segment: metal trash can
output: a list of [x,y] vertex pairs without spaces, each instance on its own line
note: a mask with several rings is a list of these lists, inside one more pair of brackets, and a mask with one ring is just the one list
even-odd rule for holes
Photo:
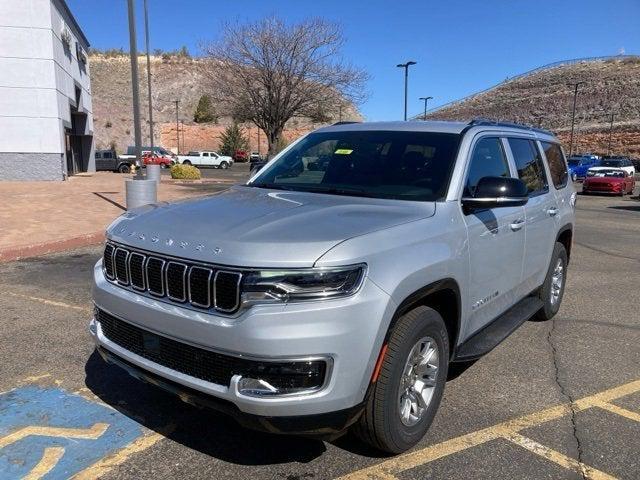
[[147,165],[146,168],[146,178],[149,180],[155,180],[158,185],[161,181],[161,166],[159,165]]
[[145,179],[134,179],[125,179],[126,199],[126,207],[128,210],[133,208],[157,202],[157,188],[158,184],[155,180]]

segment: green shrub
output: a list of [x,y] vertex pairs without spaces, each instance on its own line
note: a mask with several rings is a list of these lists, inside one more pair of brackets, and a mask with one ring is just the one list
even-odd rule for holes
[[201,178],[201,173],[199,169],[191,165],[175,164],[170,169],[172,179],[183,179],[196,180]]

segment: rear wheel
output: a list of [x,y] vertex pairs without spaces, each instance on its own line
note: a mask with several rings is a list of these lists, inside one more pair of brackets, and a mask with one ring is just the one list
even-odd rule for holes
[[184,165],[191,165],[191,162],[189,160],[185,160],[181,163]]
[[567,255],[566,250],[563,244],[556,242],[554,248],[552,258],[545,281],[539,291],[538,295],[544,305],[537,313],[535,317],[536,319],[545,321],[551,319],[559,310],[563,297],[566,281]]
[[377,449],[395,454],[400,453],[416,445],[426,433],[432,422],[441,400],[447,375],[449,356],[448,334],[442,317],[433,309],[423,306],[415,309],[401,317],[392,330],[379,374],[373,386],[362,416],[354,427],[355,434],[365,442]]

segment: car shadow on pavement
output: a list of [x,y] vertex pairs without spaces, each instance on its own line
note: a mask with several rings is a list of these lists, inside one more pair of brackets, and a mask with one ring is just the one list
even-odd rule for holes
[[86,385],[92,393],[105,403],[149,429],[156,431],[169,439],[186,447],[226,462],[244,465],[267,465],[291,462],[307,463],[323,454],[326,450],[326,445],[321,440],[271,434],[249,430],[242,427],[229,417],[209,409],[199,408],[183,402],[176,396],[165,391],[137,380],[118,367],[107,363],[94,351],[85,364]]
[[640,212],[640,203],[636,204],[638,205],[619,205],[609,206],[608,208],[612,209],[629,211]]

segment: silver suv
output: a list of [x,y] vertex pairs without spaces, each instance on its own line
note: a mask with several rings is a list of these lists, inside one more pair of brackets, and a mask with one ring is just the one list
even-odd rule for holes
[[181,398],[229,413],[244,425],[278,433],[336,436],[351,426],[362,439],[385,452],[399,453],[415,445],[425,434],[439,406],[451,362],[470,362],[487,353],[529,318],[551,319],[561,306],[572,243],[575,196],[559,141],[549,132],[512,124],[475,121],[469,123],[445,122],[354,123],[331,126],[310,133],[287,148],[244,185],[235,186],[219,195],[169,204],[159,203],[125,213],[109,227],[104,255],[94,269],[95,314],[89,327],[101,356],[139,378],[179,394]]

